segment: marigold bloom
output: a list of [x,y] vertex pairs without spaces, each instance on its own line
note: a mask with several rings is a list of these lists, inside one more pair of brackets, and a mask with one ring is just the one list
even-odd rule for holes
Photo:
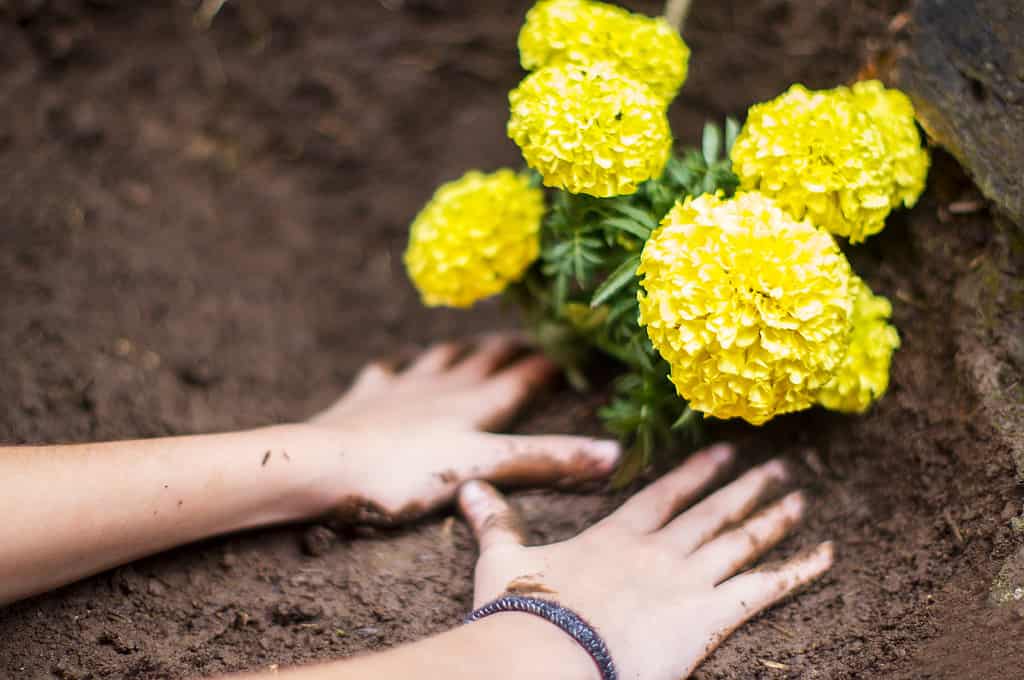
[[629,194],[635,192],[639,183],[661,174],[669,156],[672,140],[664,105],[646,86],[623,75],[610,64],[597,63],[586,65],[560,64],[543,68],[526,77],[509,96],[511,113],[507,132],[520,148],[528,165],[540,173],[546,186],[599,197]]
[[858,277],[854,276],[852,282],[854,301],[852,320],[853,327],[848,350],[833,378],[819,393],[819,402],[828,409],[849,413],[863,413],[887,391],[892,354],[900,345],[899,333],[888,321],[892,312],[891,304],[885,297],[874,295],[868,286]]
[[777,99],[753,106],[731,152],[733,167],[744,189],[760,191],[772,197],[796,218],[809,217],[815,224],[856,243],[882,230],[885,219],[893,207],[914,200],[923,182],[922,158],[914,151],[909,132],[914,124],[899,100],[868,86],[857,96],[846,86],[826,91],[810,91],[796,84]]
[[658,352],[671,364],[670,379],[693,409],[718,418],[740,417],[759,425],[775,415],[810,408],[844,356],[848,342],[852,304],[849,265],[832,237],[806,221],[796,221],[769,198],[756,192],[739,193],[731,200],[707,194],[676,204],[647,242],[641,256],[640,321]]
[[528,178],[507,168],[490,174],[472,170],[456,181],[442,185],[414,220],[405,257],[406,267],[425,304],[431,306],[467,307],[479,300],[500,292],[511,282],[518,279],[539,255],[539,231],[545,208],[542,190],[530,185]]
[[851,89],[857,104],[869,114],[882,133],[888,155],[893,161],[896,190],[893,200],[893,206],[901,203],[906,207],[913,207],[924,189],[930,162],[928,152],[922,146],[922,141],[916,125],[913,105],[905,94],[897,89],[886,89],[879,80],[856,82]]
[[646,85],[666,103],[674,98],[687,76],[689,49],[677,31],[662,17],[655,18],[633,13],[620,7],[589,0],[541,0],[528,12],[518,40],[522,67],[529,71],[560,62],[584,64],[600,61],[610,61],[625,75]]

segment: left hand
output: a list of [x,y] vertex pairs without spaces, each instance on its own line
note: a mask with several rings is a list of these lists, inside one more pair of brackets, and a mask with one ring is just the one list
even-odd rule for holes
[[557,373],[557,368],[545,357],[535,354],[521,358],[523,344],[510,335],[487,336],[468,354],[460,343],[443,343],[430,348],[400,372],[381,362],[363,368],[349,392],[324,412],[311,419],[304,427],[339,442],[342,453],[335,458],[339,473],[326,476],[328,502],[339,520],[388,525],[410,520],[451,501],[458,486],[468,479],[484,479],[501,484],[572,484],[603,477],[613,469],[621,451],[616,442],[575,436],[528,436],[493,434],[487,431],[504,425],[534,392]]
[[[720,445],[694,455],[675,470],[645,488],[604,520],[574,538],[550,545],[526,547],[522,522],[512,506],[494,489],[483,482],[469,482],[460,491],[459,504],[480,544],[480,558],[476,566],[474,608],[503,595],[523,595],[560,602],[594,625],[615,660],[620,677],[635,680],[677,680],[688,676],[722,641],[747,620],[826,572],[833,562],[833,545],[825,542],[784,562],[747,571],[748,567],[783,538],[801,520],[807,503],[801,492],[793,492],[755,513],[760,504],[789,479],[785,467],[778,459],[753,469],[693,504],[728,466],[734,454],[731,447]],[[545,622],[549,643],[565,642],[545,660],[554,678],[598,678],[596,665],[564,634]],[[521,612],[497,615],[524,625],[533,617]]]

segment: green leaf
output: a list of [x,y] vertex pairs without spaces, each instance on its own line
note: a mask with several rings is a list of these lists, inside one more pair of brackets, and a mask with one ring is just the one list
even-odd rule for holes
[[625,286],[634,280],[640,261],[640,255],[632,255],[620,264],[596,290],[590,304],[592,308],[600,305]]
[[687,406],[683,411],[676,421],[672,424],[671,429],[678,430],[688,429],[698,422],[699,413]]
[[706,123],[703,129],[702,142],[702,154],[705,161],[708,165],[715,163],[718,158],[722,142],[721,130],[715,125],[711,123]]
[[617,201],[611,205],[611,208],[617,212],[637,222],[651,230],[657,228],[657,223],[655,219],[649,212],[626,203]]
[[603,224],[638,237],[642,240],[646,240],[652,232],[651,229],[631,219],[623,217],[614,217],[603,220]]
[[737,120],[731,117],[727,117],[725,124],[725,146],[726,156],[729,156],[736,139],[738,137],[741,127]]

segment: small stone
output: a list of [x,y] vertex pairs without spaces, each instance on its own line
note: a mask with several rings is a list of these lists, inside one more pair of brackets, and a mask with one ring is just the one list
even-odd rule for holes
[[372,626],[365,626],[357,629],[353,631],[355,635],[366,638],[370,637],[374,637],[380,635],[380,629],[376,627]]
[[328,553],[337,542],[337,535],[330,529],[322,525],[315,525],[306,530],[302,537],[302,548],[304,553],[313,557],[319,557]]
[[1018,515],[1018,505],[1012,501],[1007,501],[1002,510],[1001,516],[1004,521],[1009,521]]
[[238,629],[244,629],[249,623],[251,619],[250,615],[243,611],[237,611],[232,624],[233,628]]
[[158,597],[162,597],[166,592],[166,587],[159,581],[155,579],[150,579],[147,585],[147,590],[149,594]]
[[194,387],[205,388],[212,386],[221,380],[221,374],[206,359],[199,359],[194,362],[180,367],[178,371],[178,377],[183,383]]
[[105,631],[97,637],[97,642],[101,645],[112,647],[117,653],[124,655],[131,654],[138,650],[138,645],[134,641],[124,638],[120,633]]
[[222,557],[220,561],[220,566],[225,570],[230,570],[237,565],[238,561],[237,555],[230,552],[226,552]]
[[271,616],[272,620],[279,625],[286,625],[309,622],[320,618],[323,614],[323,608],[319,605],[315,603],[305,602],[281,602],[272,609]]

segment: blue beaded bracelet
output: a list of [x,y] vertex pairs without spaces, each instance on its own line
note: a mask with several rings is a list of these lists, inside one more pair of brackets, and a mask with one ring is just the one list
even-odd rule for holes
[[572,611],[548,600],[511,595],[502,597],[480,607],[467,616],[464,623],[471,623],[496,613],[513,611],[529,613],[547,620],[562,629],[584,648],[597,665],[603,680],[617,680],[617,672],[613,661],[605,643],[592,626]]

